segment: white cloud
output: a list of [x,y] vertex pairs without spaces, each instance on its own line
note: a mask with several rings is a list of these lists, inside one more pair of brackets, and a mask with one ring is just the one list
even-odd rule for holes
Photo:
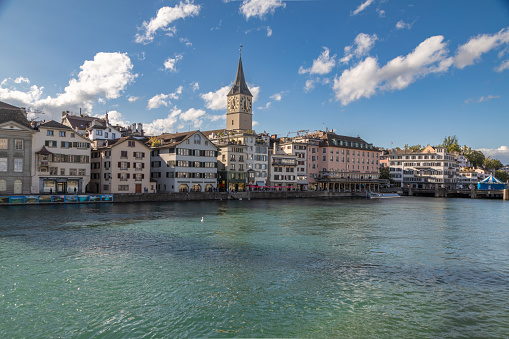
[[373,3],[373,0],[366,0],[365,2],[358,6],[356,10],[353,13],[352,11],[352,15],[356,15],[363,11],[364,10]]
[[162,106],[167,106],[171,104],[171,101],[168,99],[179,99],[180,94],[182,93],[183,87],[179,86],[174,93],[164,94],[160,94],[156,95],[150,99],[148,101],[147,107],[149,110],[161,107]]
[[273,102],[268,101],[270,102],[267,102],[265,106],[261,106],[257,108],[260,110],[265,110],[269,109],[272,103]]
[[480,151],[487,157],[489,156],[495,159],[497,159],[501,161],[504,165],[509,165],[509,147],[507,146],[501,146],[497,149],[495,149],[481,148],[477,150]]
[[155,120],[150,123],[144,123],[143,126],[146,135],[159,135],[163,133],[170,133],[175,131],[175,125],[178,120],[178,116],[181,112],[181,110],[174,109],[166,118],[158,119]]
[[164,66],[166,70],[168,70],[172,72],[175,72],[176,70],[176,63],[183,59],[183,55],[181,54],[177,54],[176,53],[175,58],[169,58],[164,62]]
[[35,85],[31,86],[29,90],[22,91],[15,88],[6,88],[0,87],[0,100],[8,100],[17,105],[43,110],[47,115],[45,116],[46,120],[53,118],[59,120],[61,111],[63,110],[78,111],[81,107],[85,112],[89,112],[93,109],[93,104],[100,99],[114,99],[119,97],[126,86],[134,81],[137,75],[132,73],[133,66],[130,59],[126,53],[107,53],[101,52],[96,54],[93,60],[86,60],[80,68],[81,69],[76,78],[71,79],[65,88],[63,93],[59,93],[54,97],[47,96],[46,98],[41,99],[44,87],[39,87]]
[[225,86],[214,92],[210,92],[199,95],[205,102],[205,107],[209,109],[216,110],[226,110],[227,106],[227,101],[226,96],[230,90],[231,86]]
[[197,82],[193,82],[195,83],[191,83],[192,89],[194,93],[196,90],[199,90],[199,83]]
[[432,73],[446,72],[452,64],[452,58],[447,57],[447,49],[442,36],[435,36],[427,39],[414,49],[414,51],[406,56],[400,56],[388,62],[384,67],[380,68],[377,59],[369,57],[348,70],[344,70],[340,77],[335,77],[333,85],[336,100],[341,101],[342,105],[346,105],[363,97],[368,98],[376,93],[376,91],[403,89],[418,79]]
[[500,45],[509,43],[509,30],[505,28],[500,31],[492,35],[484,34],[473,37],[465,44],[460,46],[457,51],[456,55],[454,58],[454,64],[456,67],[461,69],[467,66],[472,65],[481,58],[481,55],[490,51],[495,48],[499,47]]
[[381,10],[379,9],[377,10],[379,17],[383,18],[384,16],[385,18],[385,10]]
[[170,26],[173,22],[179,19],[183,19],[189,17],[193,17],[198,15],[201,9],[200,5],[194,5],[193,1],[188,0],[184,2],[182,1],[174,7],[163,7],[158,10],[157,15],[148,22],[144,21],[141,28],[138,29],[145,32],[136,34],[135,41],[139,43],[147,44],[153,41],[155,35],[158,30],[163,30],[167,32],[167,35],[173,36],[176,32],[176,26]]
[[244,0],[240,8],[240,12],[244,15],[247,21],[250,17],[254,17],[258,16],[261,19],[263,19],[267,13],[273,14],[278,7],[286,8],[286,4],[279,0]]
[[504,70],[509,69],[509,60],[505,60],[500,66],[495,69],[498,72],[502,72]]
[[344,47],[345,55],[340,61],[343,63],[348,63],[354,56],[358,58],[367,55],[374,45],[378,38],[376,34],[371,35],[363,33],[360,33],[355,37],[353,45]]
[[182,38],[182,37],[178,40],[182,43],[185,44],[186,47],[192,47],[192,44],[188,38]]
[[23,83],[25,83],[30,84],[30,80],[27,78],[21,77],[21,76],[17,78],[13,81],[18,84]]
[[282,99],[282,95],[285,93],[283,92],[279,92],[281,93],[276,93],[270,97],[272,99],[276,101],[281,101]]
[[411,29],[412,25],[413,24],[406,23],[402,20],[399,20],[396,24],[396,28],[399,29]]
[[117,111],[108,111],[108,119],[110,124],[114,126],[118,125],[121,126],[129,126],[131,123],[128,121],[126,121],[121,113]]
[[272,29],[268,26],[267,27],[267,37],[271,37],[273,33]]
[[306,93],[307,93],[314,89],[316,84],[317,83],[319,82],[319,78],[315,78],[317,79],[310,79],[306,80],[305,86],[304,89]]
[[488,101],[493,99],[497,99],[501,97],[499,96],[490,95],[486,96],[482,96],[478,99],[477,100],[470,98],[465,101],[465,103],[469,104],[470,103],[475,102],[479,103]]
[[134,102],[140,99],[139,97],[131,96],[129,96],[128,99],[129,102]]
[[321,75],[329,73],[335,65],[336,60],[335,62],[336,54],[331,57],[329,55],[329,50],[327,47],[323,47],[324,51],[321,54],[317,59],[313,60],[313,64],[311,68],[305,69],[302,65],[299,69],[298,73],[301,74],[309,73],[310,74],[319,74]]

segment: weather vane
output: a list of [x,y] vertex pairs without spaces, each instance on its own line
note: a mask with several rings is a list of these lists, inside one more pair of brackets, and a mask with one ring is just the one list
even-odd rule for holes
[[243,45],[241,43],[240,45],[240,49],[239,47],[240,55],[242,50]]

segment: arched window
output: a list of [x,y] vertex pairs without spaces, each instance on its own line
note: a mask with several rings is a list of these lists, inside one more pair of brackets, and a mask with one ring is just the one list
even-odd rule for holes
[[187,184],[181,184],[179,187],[179,192],[188,192],[189,190],[189,188]]
[[213,185],[211,184],[207,184],[205,187],[205,192],[211,192],[213,189]]
[[0,182],[0,191],[6,191],[7,189],[6,181],[5,179],[1,179]]
[[195,192],[201,192],[201,186],[198,184],[194,184],[192,188],[192,191]]

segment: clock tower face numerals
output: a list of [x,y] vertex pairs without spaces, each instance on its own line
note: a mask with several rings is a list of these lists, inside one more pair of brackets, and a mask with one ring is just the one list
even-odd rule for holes
[[229,97],[227,101],[227,106],[228,112],[251,112],[252,106],[252,99],[249,97],[241,95],[240,95],[233,97]]

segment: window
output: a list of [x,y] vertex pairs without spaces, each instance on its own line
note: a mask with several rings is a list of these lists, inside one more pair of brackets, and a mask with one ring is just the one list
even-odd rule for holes
[[65,137],[66,136],[66,132],[64,131],[59,131],[59,137]]
[[14,159],[14,172],[23,172],[23,159],[21,158],[18,158]]
[[105,132],[105,138],[108,138],[108,132]]
[[81,176],[85,176],[86,174],[86,169],[79,169],[78,171],[78,175]]
[[75,138],[75,133],[70,133],[70,137],[72,138]]
[[52,130],[47,130],[47,136],[53,136],[54,135],[54,131]]
[[65,168],[61,168],[60,171],[60,175],[64,176],[65,174]]
[[0,158],[0,172],[7,172],[7,158]]
[[121,151],[121,158],[127,158],[128,156],[128,152],[126,151]]
[[201,144],[201,139],[200,135],[196,134],[194,136],[194,144]]
[[7,149],[8,147],[8,139],[0,139],[0,149]]
[[129,185],[119,185],[118,187],[118,191],[128,191],[129,189]]
[[58,168],[56,167],[50,167],[49,169],[50,175],[57,175],[58,173]]
[[7,189],[6,181],[5,179],[1,179],[0,182],[0,191],[6,191]]
[[115,139],[116,137],[115,133],[112,133],[112,139]]
[[135,145],[135,141],[128,141],[128,147],[135,147],[136,143]]
[[15,149],[18,150],[23,150],[23,140],[17,139],[15,141]]
[[102,130],[96,130],[96,135],[98,136],[102,136]]
[[70,169],[69,171],[69,175],[72,176],[76,176],[77,174],[77,169]]

